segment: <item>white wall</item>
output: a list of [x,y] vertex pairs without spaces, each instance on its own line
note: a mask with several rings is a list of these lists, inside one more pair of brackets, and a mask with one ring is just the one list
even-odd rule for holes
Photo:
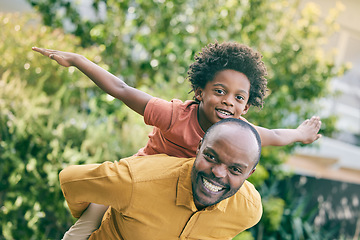
[[27,1],[23,0],[0,0],[0,12],[19,12],[32,11],[32,9],[30,5]]
[[360,138],[355,137],[360,135],[360,23],[360,0],[303,0],[303,4],[311,1],[319,5],[322,12],[323,16],[327,15],[330,9],[336,7],[336,3],[340,2],[345,8],[340,14],[336,22],[340,25],[340,30],[333,37],[329,39],[329,44],[326,49],[334,48],[334,47],[338,49],[337,64],[347,63],[345,62],[351,63],[352,67],[345,75],[339,78],[335,78],[332,83],[332,89],[343,93],[339,96],[340,97],[328,99],[325,103],[328,113],[332,113],[338,116],[339,119],[337,127],[341,131],[338,137],[339,140],[358,145],[360,146]]

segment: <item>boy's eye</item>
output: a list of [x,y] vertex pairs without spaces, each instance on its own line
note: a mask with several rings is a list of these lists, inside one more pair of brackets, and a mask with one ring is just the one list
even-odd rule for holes
[[224,90],[220,89],[215,89],[214,91],[219,94],[223,94],[226,92]]
[[244,100],[244,97],[243,97],[239,95],[235,97],[237,98],[235,99],[240,100]]

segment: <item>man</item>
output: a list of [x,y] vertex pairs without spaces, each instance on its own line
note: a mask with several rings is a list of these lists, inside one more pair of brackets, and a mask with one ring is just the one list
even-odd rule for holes
[[261,145],[259,135],[251,125],[239,119],[225,119],[215,124],[208,130],[198,148],[196,159],[178,158],[162,155],[156,155],[126,158],[114,163],[106,162],[100,165],[96,164],[69,167],[60,172],[60,181],[63,192],[73,216],[78,218],[91,202],[110,206],[99,229],[92,234],[89,239],[126,239],[130,240],[147,239],[231,239],[239,233],[253,226],[260,220],[262,213],[261,197],[250,182],[245,180],[254,172],[260,157]]

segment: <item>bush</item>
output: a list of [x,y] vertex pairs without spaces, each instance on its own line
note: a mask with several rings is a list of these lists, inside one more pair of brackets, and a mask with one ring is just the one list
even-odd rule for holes
[[[83,54],[95,60],[101,51],[96,47],[85,49],[79,47],[79,39],[71,35],[66,35],[60,30],[53,31],[38,24],[35,16],[24,16],[9,14],[0,14],[0,27],[2,31],[0,45],[0,52],[4,60],[0,64],[0,195],[0,235],[7,239],[59,239],[73,222],[65,203],[58,181],[58,172],[68,165],[99,162],[109,160],[113,161],[136,152],[144,144],[148,130],[137,115],[102,93],[83,75],[71,68],[58,67],[55,63],[44,57],[32,52],[31,47],[35,45],[53,48],[61,48]],[[126,118],[126,123],[122,123]]]

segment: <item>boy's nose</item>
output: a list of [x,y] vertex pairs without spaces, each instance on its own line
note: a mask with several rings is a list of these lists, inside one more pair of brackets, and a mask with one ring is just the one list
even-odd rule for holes
[[228,96],[224,96],[222,100],[222,102],[226,105],[230,106],[234,106],[234,101],[233,103],[234,99],[232,97]]

